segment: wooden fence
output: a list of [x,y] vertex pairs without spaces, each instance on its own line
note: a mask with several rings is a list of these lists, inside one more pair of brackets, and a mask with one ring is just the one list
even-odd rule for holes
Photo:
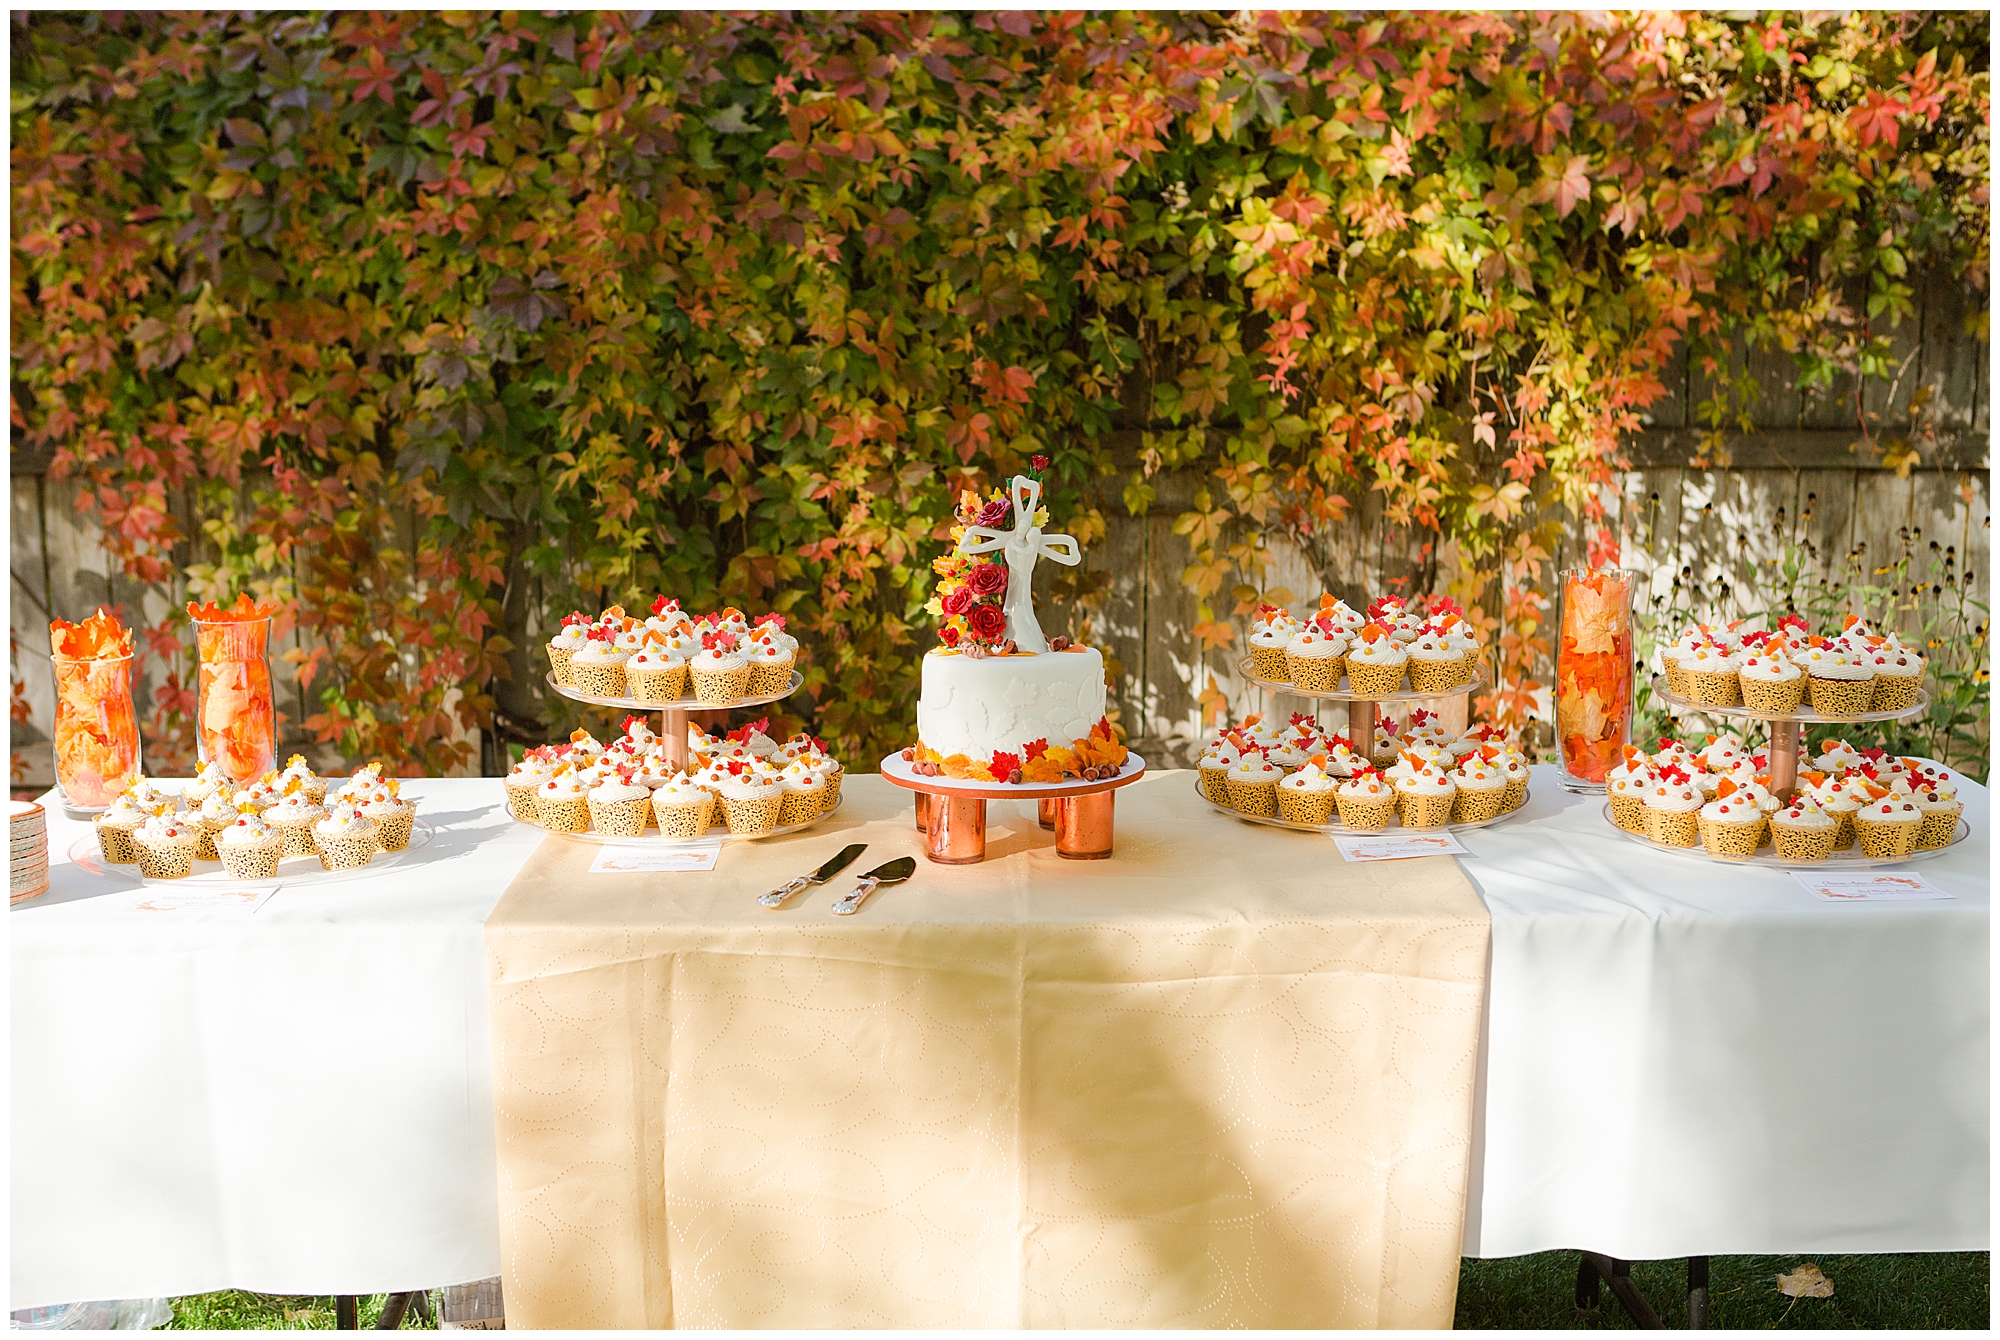
[[[1701,372],[1679,365],[1669,377],[1672,392],[1628,449],[1632,467],[1604,499],[1628,566],[1652,571],[1662,592],[1681,571],[1714,590],[1725,580],[1742,601],[1755,573],[1793,544],[1806,546],[1821,571],[1832,572],[1857,546],[1867,555],[1893,555],[1909,534],[1955,548],[1960,570],[1974,572],[1974,598],[1988,599],[1988,364],[1983,295],[1968,295],[1957,282],[1936,277],[1920,286],[1920,320],[1905,324],[1897,355],[1903,374],[1890,386],[1869,384],[1867,408],[1882,411],[1884,434],[1925,426],[1932,434],[1919,467],[1900,475],[1857,449],[1851,386],[1801,390],[1788,357],[1737,355],[1762,388],[1753,432],[1727,435],[1728,468],[1698,469],[1687,464],[1701,436],[1694,415],[1712,392]],[[1108,476],[1100,505],[1111,520],[1107,539],[1086,553],[1086,565],[1113,575],[1109,592],[1091,616],[1089,634],[1119,665],[1114,703],[1136,747],[1157,763],[1182,763],[1201,732],[1198,698],[1212,676],[1236,715],[1264,706],[1234,669],[1240,653],[1199,650],[1196,602],[1180,581],[1191,551],[1171,525],[1205,481],[1194,471],[1155,477],[1156,500],[1148,516],[1131,517],[1119,499],[1121,475]],[[78,518],[75,486],[47,479],[43,460],[12,458],[11,603],[14,678],[22,684],[31,719],[14,727],[17,786],[53,780],[47,741],[54,713],[46,633],[48,617],[83,618],[99,601],[125,605],[137,619],[161,620],[170,612],[169,595],[112,578],[95,529]],[[1368,495],[1343,525],[1317,538],[1313,554],[1278,539],[1267,584],[1307,601],[1326,589],[1355,603],[1392,589],[1423,590],[1433,575],[1420,558],[1424,537],[1385,525],[1375,495]],[[286,748],[301,745],[296,726],[307,710],[277,647],[272,648]],[[1582,531],[1571,525],[1544,578],[1583,558]],[[1061,614],[1043,620],[1053,633],[1065,625]],[[1133,433],[1120,455],[1136,456]],[[335,761],[311,750],[321,767]]]

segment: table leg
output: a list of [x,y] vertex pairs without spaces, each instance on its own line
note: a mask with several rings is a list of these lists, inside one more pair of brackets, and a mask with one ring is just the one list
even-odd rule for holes
[[1106,792],[1066,798],[1058,802],[1056,815],[1057,853],[1060,858],[1079,860],[1106,859],[1112,855],[1115,793]]
[[1592,1311],[1598,1307],[1600,1298],[1600,1282],[1598,1273],[1587,1255],[1580,1254],[1574,1293],[1575,1306],[1580,1311]]
[[1585,1252],[1583,1256],[1585,1265],[1593,1269],[1609,1287],[1638,1329],[1666,1329],[1665,1324],[1658,1316],[1631,1282],[1629,1261],[1607,1257],[1597,1253]]
[[1770,738],[1768,766],[1772,794],[1782,800],[1789,801],[1796,790],[1801,738],[1801,723],[1794,721],[1773,721],[1770,726]]
[[1705,1329],[1709,1294],[1709,1273],[1710,1259],[1705,1256],[1688,1258],[1688,1329]]
[[358,1296],[348,1295],[335,1296],[336,1308],[336,1329],[351,1330],[359,1328],[358,1313]]
[[1042,798],[1037,801],[1037,817],[1040,828],[1054,830],[1057,826],[1057,813],[1062,801],[1057,798]]
[[914,793],[914,819],[916,830],[928,833],[935,798],[929,793],[919,791]]
[[933,796],[925,852],[926,857],[935,863],[956,864],[976,863],[983,860],[986,828],[986,802],[979,799],[945,795]]

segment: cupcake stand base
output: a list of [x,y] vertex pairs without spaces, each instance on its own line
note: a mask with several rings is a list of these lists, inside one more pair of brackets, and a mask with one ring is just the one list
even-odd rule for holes
[[1246,656],[1239,661],[1238,671],[1250,682],[1271,693],[1321,701],[1346,703],[1348,745],[1350,750],[1363,759],[1372,759],[1379,703],[1419,703],[1468,695],[1486,684],[1486,672],[1483,663],[1476,667],[1471,681],[1440,691],[1405,690],[1377,696],[1363,696],[1349,691],[1345,688],[1351,681],[1344,676],[1335,690],[1304,690],[1287,681],[1274,681],[1261,678],[1255,672],[1254,659]]
[[919,775],[897,752],[881,762],[881,775],[893,784],[915,793],[915,825],[926,837],[924,852],[928,860],[943,864],[974,864],[985,858],[987,800],[1036,800],[1038,824],[1055,831],[1057,856],[1074,860],[1106,859],[1113,854],[1115,790],[1139,779],[1146,767],[1143,759],[1132,753],[1117,776],[1107,779],[1043,785],[991,783]]

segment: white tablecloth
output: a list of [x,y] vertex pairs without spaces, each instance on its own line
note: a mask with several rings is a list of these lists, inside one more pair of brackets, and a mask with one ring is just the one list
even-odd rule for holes
[[513,824],[498,807],[499,783],[473,779],[412,781],[407,788],[438,833],[417,863],[362,881],[283,888],[256,912],[187,915],[131,911],[142,895],[68,864],[70,843],[89,832],[50,803],[52,892],[11,910],[11,1307],[22,1308],[75,1300],[186,1294],[232,1287],[272,1293],[367,1293],[432,1287],[497,1275],[500,1259],[482,922],[541,835]]
[[1635,1260],[1711,1254],[1984,1250],[1989,1246],[1989,798],[1985,789],[1959,778],[1972,836],[1947,855],[1905,867],[1955,895],[1949,902],[1822,904],[1782,871],[1740,869],[1650,852],[1614,835],[1598,814],[1603,802],[1560,791],[1551,768],[1537,768],[1526,821],[1462,835],[1475,857],[1460,860],[1492,911],[1492,959],[1464,1252],[1484,1258],[1575,1247]]

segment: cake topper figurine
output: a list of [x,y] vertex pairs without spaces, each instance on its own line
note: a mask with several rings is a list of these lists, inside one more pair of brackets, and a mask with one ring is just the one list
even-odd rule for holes
[[976,524],[967,526],[957,551],[971,556],[1000,550],[1006,560],[1008,578],[1003,607],[1006,621],[1005,635],[1023,653],[1039,655],[1051,650],[1035,616],[1032,591],[1033,569],[1039,557],[1046,556],[1071,567],[1080,563],[1081,555],[1076,539],[1067,535],[1046,535],[1035,522],[1041,495],[1040,482],[1018,474],[1011,481],[1013,527],[1005,531]]

